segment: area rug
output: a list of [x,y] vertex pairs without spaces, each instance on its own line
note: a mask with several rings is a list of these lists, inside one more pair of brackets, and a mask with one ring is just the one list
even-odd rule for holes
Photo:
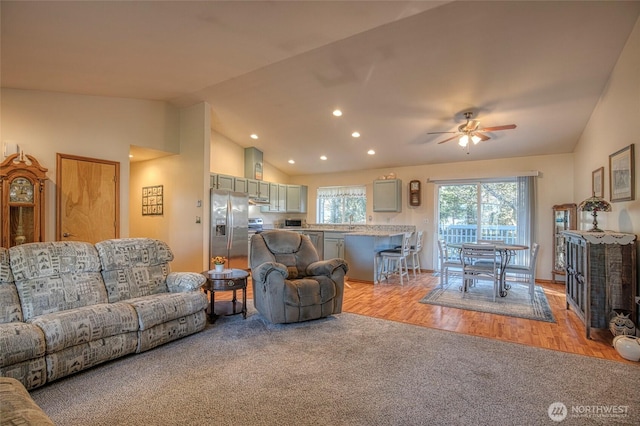
[[469,288],[468,292],[462,293],[459,289],[461,285],[461,279],[450,279],[448,288],[434,288],[419,302],[423,303],[455,308],[529,319],[548,322],[556,322],[553,315],[544,291],[540,286],[536,286],[533,303],[530,301],[528,285],[513,282],[506,297],[497,297],[494,303],[493,298],[493,285],[489,282],[478,281],[475,286]]
[[221,318],[201,332],[142,353],[130,355],[48,384],[31,392],[32,396],[58,426],[127,425],[463,425],[551,425],[550,408],[556,418],[565,415],[564,425],[611,424],[611,407],[616,408],[616,424],[640,424],[637,386],[640,381],[640,368],[634,364],[599,359],[346,313],[319,320],[287,325],[272,325],[252,309],[245,321],[241,315]]

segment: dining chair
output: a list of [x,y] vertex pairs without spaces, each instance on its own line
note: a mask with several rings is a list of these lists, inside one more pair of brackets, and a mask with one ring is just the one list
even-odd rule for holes
[[440,287],[443,288],[449,284],[448,282],[450,273],[462,276],[462,263],[459,255],[450,255],[449,248],[445,240],[438,240],[439,261],[440,265]]
[[418,231],[413,234],[413,238],[410,245],[410,255],[409,253],[410,266],[413,271],[414,278],[417,278],[416,271],[417,270],[419,274],[421,270],[420,258],[420,254],[422,250],[424,231]]
[[539,249],[539,244],[533,243],[531,247],[528,264],[523,265],[519,264],[510,264],[506,265],[504,273],[505,273],[505,281],[514,282],[521,282],[523,281],[527,283],[529,287],[529,294],[532,301],[535,293],[535,273],[537,260]]
[[403,284],[403,277],[406,276],[409,281],[408,267],[408,263],[407,261],[410,255],[410,245],[413,232],[402,234],[402,243],[400,248],[389,249],[378,252],[377,255],[381,259],[377,262],[381,267],[382,269],[378,275],[378,277],[383,276],[388,281],[390,275],[398,274],[402,286]]
[[495,245],[489,244],[479,244],[463,244],[461,254],[463,277],[463,282],[460,289],[463,293],[467,292],[470,286],[474,286],[477,280],[482,280],[493,282],[493,301],[496,301],[496,296],[499,290],[499,260]]

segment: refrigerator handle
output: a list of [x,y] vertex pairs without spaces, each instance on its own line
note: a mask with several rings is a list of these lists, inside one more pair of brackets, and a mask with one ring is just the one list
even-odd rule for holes
[[233,230],[234,224],[232,204],[231,199],[227,204],[227,211],[228,225],[229,229],[227,235],[227,250],[230,250],[232,245],[234,231]]

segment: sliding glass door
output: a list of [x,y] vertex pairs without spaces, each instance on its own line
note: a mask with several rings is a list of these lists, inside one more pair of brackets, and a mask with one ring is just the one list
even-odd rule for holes
[[488,240],[502,240],[508,243],[518,243],[518,184],[515,178],[497,181],[492,180],[463,183],[440,184],[438,188],[438,238],[450,243],[457,243],[474,242],[481,239]]

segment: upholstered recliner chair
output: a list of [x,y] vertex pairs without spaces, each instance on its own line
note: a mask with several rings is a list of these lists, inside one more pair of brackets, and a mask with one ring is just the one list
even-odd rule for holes
[[290,323],[322,318],[342,311],[344,280],[348,267],[344,259],[319,260],[319,256],[309,237],[296,232],[281,230],[273,230],[254,235],[251,241],[251,262],[254,303],[257,311],[272,323]]

